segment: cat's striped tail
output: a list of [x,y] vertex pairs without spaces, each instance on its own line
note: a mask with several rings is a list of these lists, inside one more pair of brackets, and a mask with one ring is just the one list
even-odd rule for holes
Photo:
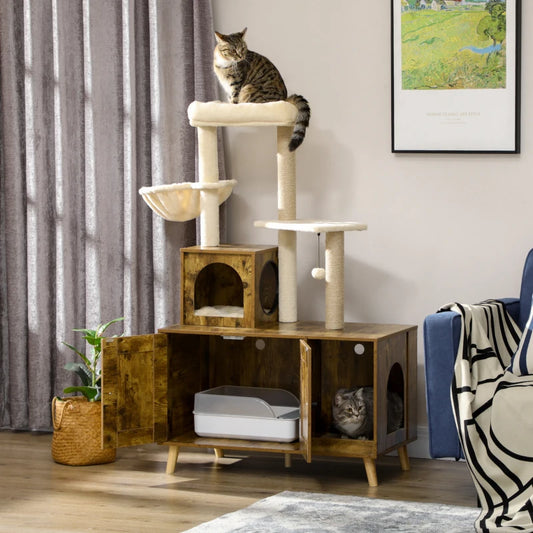
[[292,151],[296,150],[302,143],[304,139],[307,126],[308,128],[311,113],[309,104],[305,98],[300,95],[294,94],[286,98],[286,101],[291,103],[297,107],[298,111],[293,132],[289,144],[289,150]]

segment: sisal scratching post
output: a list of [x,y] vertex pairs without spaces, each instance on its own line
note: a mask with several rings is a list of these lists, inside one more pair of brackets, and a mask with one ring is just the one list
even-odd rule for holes
[[[278,235],[279,273],[279,322],[297,322],[297,304],[296,233],[292,231],[279,231]],[[295,153],[288,150],[289,141],[292,134],[293,127],[279,126],[277,130],[277,157],[278,179],[278,217],[279,221],[296,219],[296,180]]]
[[[198,133],[199,182],[205,184],[217,183],[219,179],[218,164],[217,128],[212,126],[197,127]],[[219,231],[219,208],[218,193],[216,189],[207,188],[200,191],[201,200],[200,227],[200,239],[202,247],[214,247],[218,246],[220,242]]]
[[325,270],[326,276],[325,299],[325,308],[326,316],[325,325],[326,329],[342,329],[344,326],[344,232],[340,231],[326,233]]

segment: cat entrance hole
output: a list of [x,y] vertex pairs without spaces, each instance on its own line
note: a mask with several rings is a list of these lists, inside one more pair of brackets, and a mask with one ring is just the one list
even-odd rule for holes
[[403,408],[403,415],[401,424],[399,428],[404,428],[405,414],[405,405],[404,374],[401,366],[399,363],[395,363],[391,368],[388,379],[387,386],[387,391],[394,393],[398,395],[401,401]]
[[238,273],[231,267],[222,263],[213,263],[208,265],[200,271],[196,279],[194,291],[194,300],[195,314],[202,316],[226,316],[243,317],[243,293],[244,295],[243,283]]
[[261,308],[266,315],[270,315],[275,312],[278,306],[278,269],[276,264],[272,261],[267,261],[261,272],[259,283],[259,297]]

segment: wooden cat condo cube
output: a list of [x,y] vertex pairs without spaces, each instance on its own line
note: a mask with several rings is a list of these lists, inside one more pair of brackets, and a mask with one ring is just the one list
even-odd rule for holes
[[278,322],[278,256],[276,247],[264,246],[243,246],[221,245],[217,247],[204,248],[197,246],[181,249],[182,304],[181,309],[181,323],[191,325],[238,327],[255,328]]

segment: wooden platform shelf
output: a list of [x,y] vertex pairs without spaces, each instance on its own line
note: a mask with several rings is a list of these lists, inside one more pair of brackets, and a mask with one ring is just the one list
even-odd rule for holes
[[[105,446],[137,445],[147,441],[169,445],[168,473],[173,473],[180,448],[192,447],[213,448],[219,458],[225,449],[270,452],[284,455],[286,467],[294,455],[301,455],[309,463],[314,455],[363,458],[369,484],[377,486],[375,460],[380,455],[398,449],[401,469],[410,469],[406,445],[416,439],[416,406],[417,330],[415,326],[363,324],[346,324],[343,330],[327,330],[322,323],[297,322],[273,325],[265,328],[240,328],[179,325],[161,329],[157,334],[105,340],[103,351],[103,421]],[[300,399],[300,424],[298,440],[292,443],[282,443],[232,439],[197,437],[194,432],[193,406],[195,392],[222,385],[237,385],[284,388]],[[374,386],[374,432],[371,440],[344,439],[332,431],[331,403],[337,388],[357,386]],[[401,428],[387,434],[386,407],[387,389],[397,392],[404,400],[404,420]]]

